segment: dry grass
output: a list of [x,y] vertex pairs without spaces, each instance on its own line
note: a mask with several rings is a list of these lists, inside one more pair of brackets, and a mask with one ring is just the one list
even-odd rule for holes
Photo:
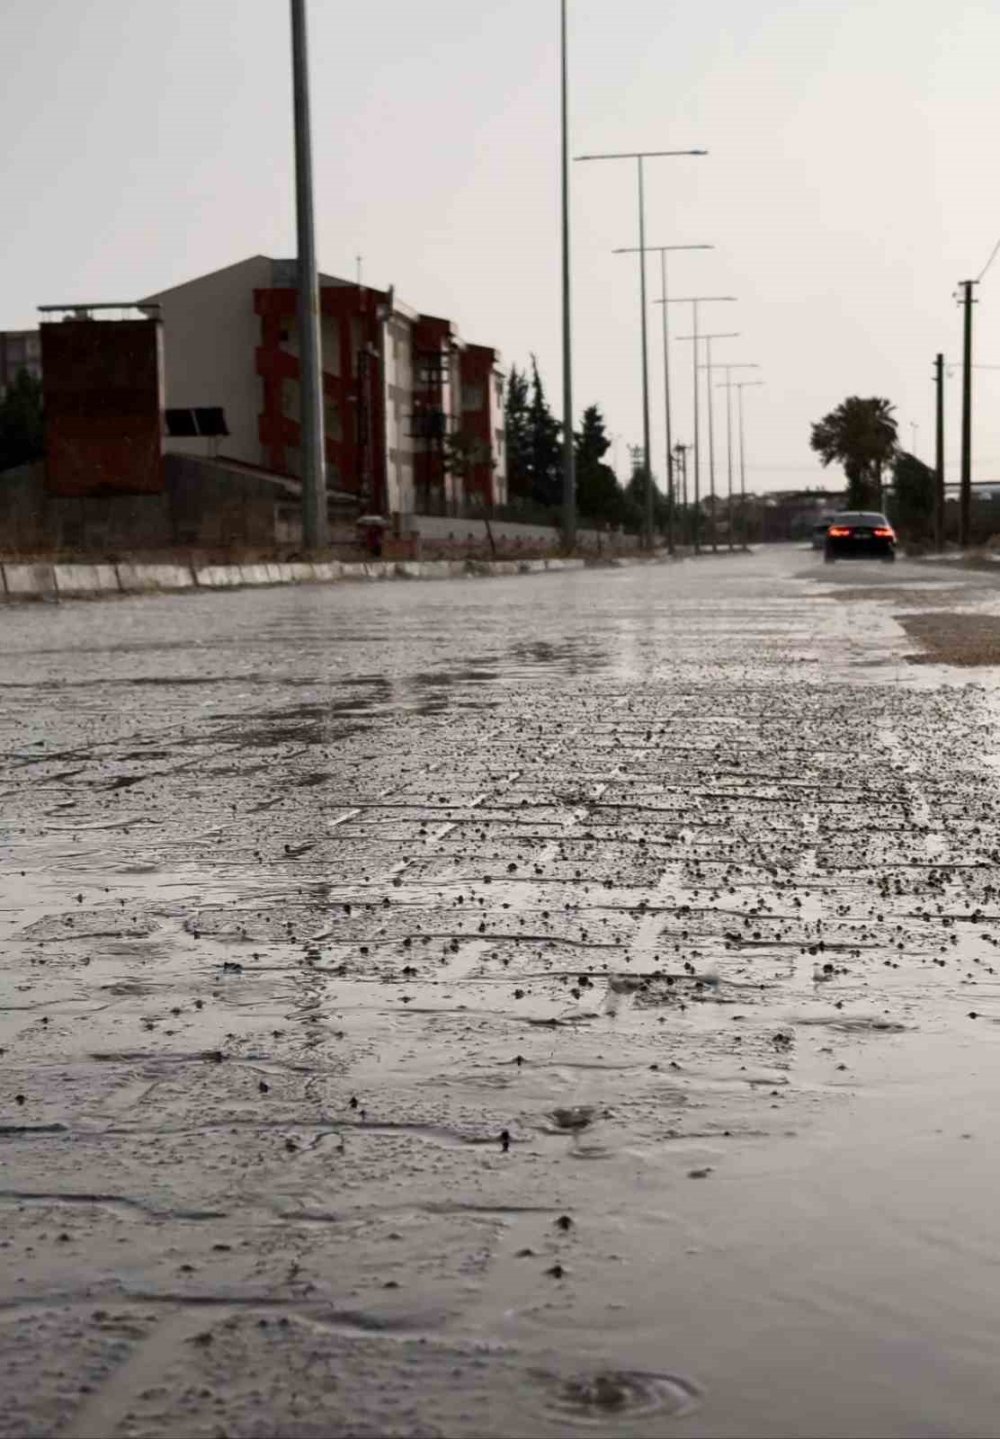
[[967,594],[957,585],[952,589],[935,589],[932,593],[926,589],[883,586],[855,587],[837,591],[834,597],[844,601],[883,601],[904,607],[924,607],[931,601],[942,605],[957,604],[967,600]]
[[979,666],[1000,665],[1000,617],[975,613],[956,613],[933,611],[899,616],[899,622],[909,635],[923,646],[925,653],[909,657],[911,663],[942,663],[960,666]]

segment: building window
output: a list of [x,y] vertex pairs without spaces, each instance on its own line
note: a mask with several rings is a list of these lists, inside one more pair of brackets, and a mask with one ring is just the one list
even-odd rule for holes
[[478,384],[465,384],[462,390],[462,408],[467,411],[479,411],[484,408],[486,397],[484,387]]
[[222,407],[198,407],[194,408],[167,408],[164,414],[167,435],[172,438],[215,437],[228,436],[229,432]]

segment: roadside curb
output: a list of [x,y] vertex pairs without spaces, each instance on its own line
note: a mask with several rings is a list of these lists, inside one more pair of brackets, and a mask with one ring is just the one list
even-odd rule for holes
[[50,601],[200,590],[220,590],[353,581],[426,580],[484,577],[502,577],[670,562],[665,553],[636,557],[562,557],[485,560],[273,562],[199,566],[182,564],[124,562],[116,564],[54,563],[0,563],[0,598],[12,602]]

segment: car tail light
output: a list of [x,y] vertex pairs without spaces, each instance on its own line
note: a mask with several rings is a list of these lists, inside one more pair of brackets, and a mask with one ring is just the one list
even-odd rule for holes
[[882,527],[874,529],[873,533],[875,537],[889,539],[895,539],[894,530],[890,527]]
[[852,531],[849,527],[837,526],[831,526],[828,531],[829,537],[847,537],[851,535]]

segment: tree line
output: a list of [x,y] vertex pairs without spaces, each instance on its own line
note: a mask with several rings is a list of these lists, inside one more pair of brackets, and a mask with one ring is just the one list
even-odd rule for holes
[[[511,368],[505,384],[505,410],[508,502],[517,510],[556,512],[563,500],[563,424],[551,412],[536,359],[532,355],[530,369]],[[583,411],[579,430],[574,430],[574,444],[577,510],[581,519],[601,528],[641,529],[647,472],[637,463],[626,485],[622,485],[605,458],[612,445],[600,407],[593,403]],[[660,527],[665,523],[666,499],[654,488],[655,520]]]

